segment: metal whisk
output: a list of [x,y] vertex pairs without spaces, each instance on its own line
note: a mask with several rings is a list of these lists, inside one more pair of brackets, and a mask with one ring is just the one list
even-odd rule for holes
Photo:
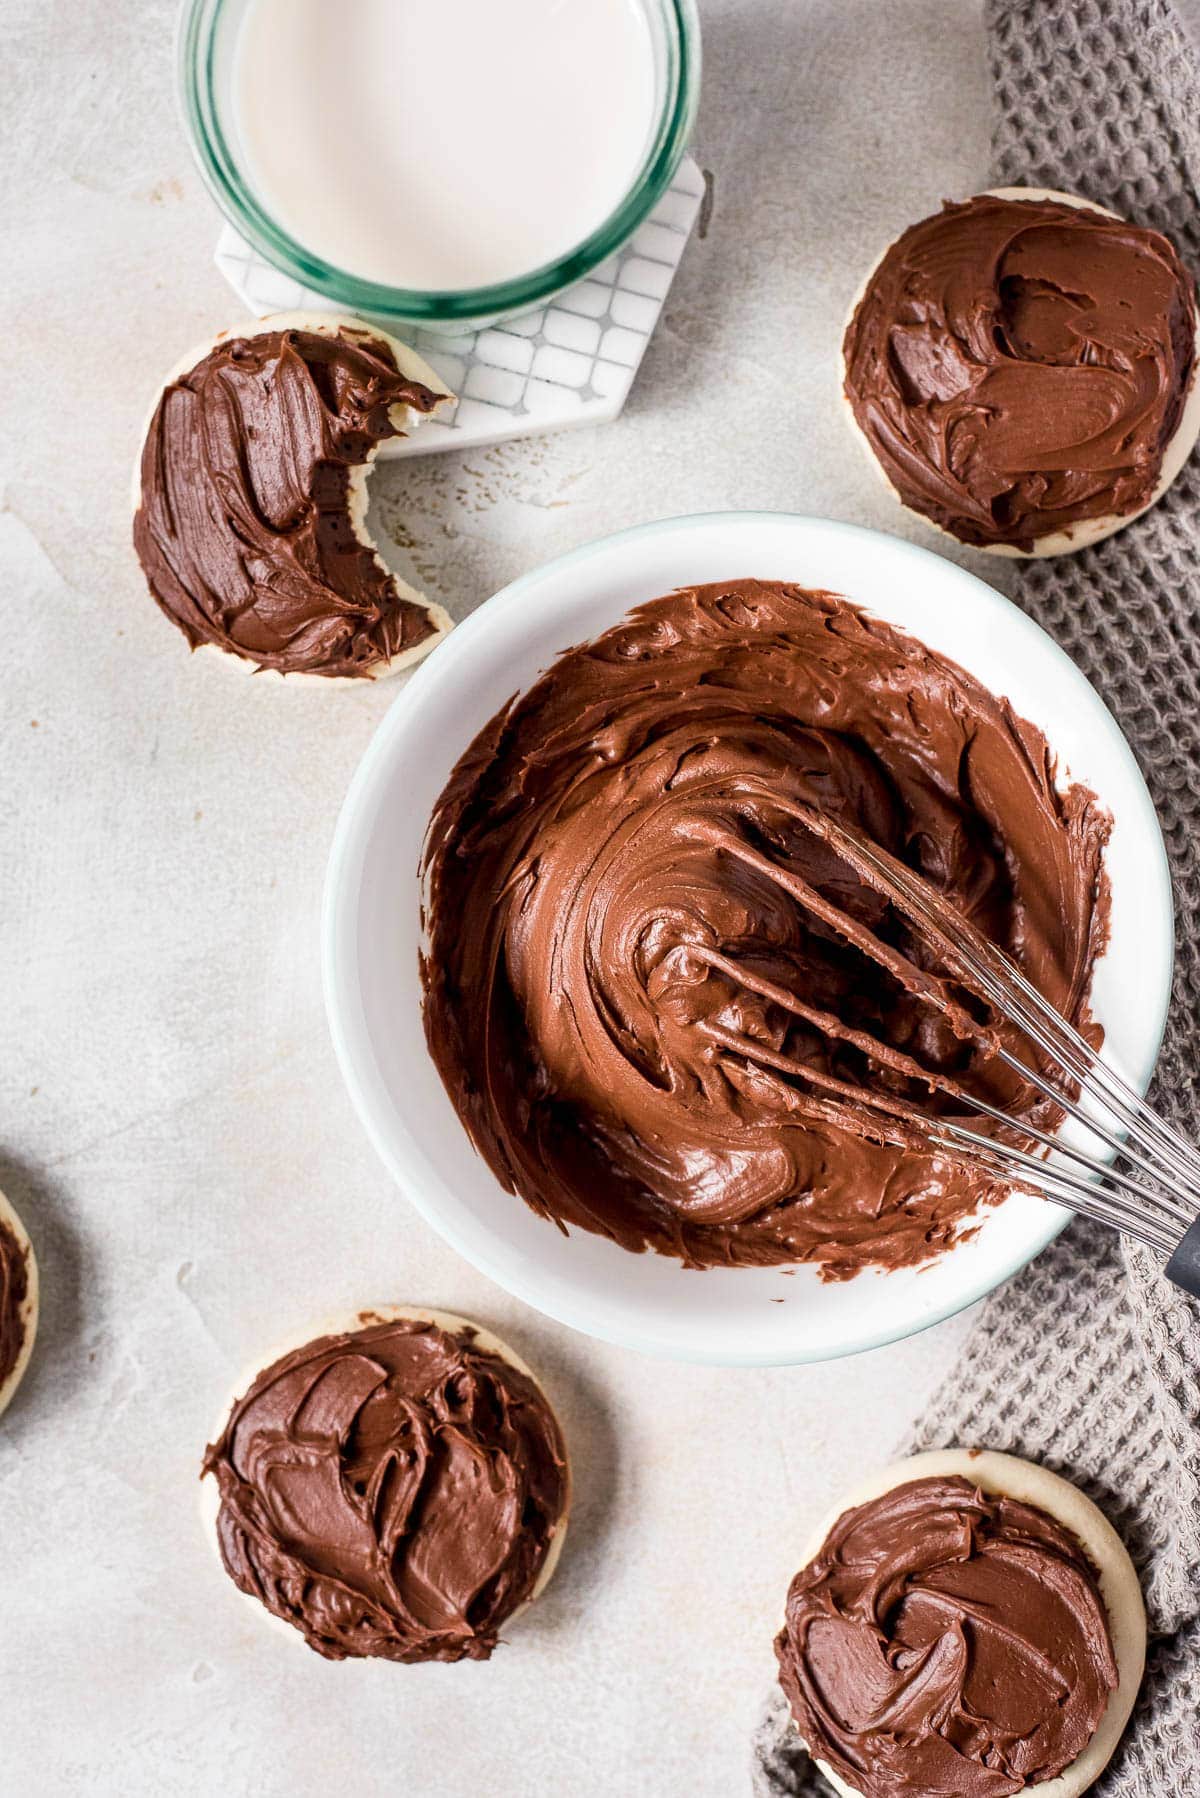
[[825,1033],[862,1051],[876,1064],[946,1092],[1041,1151],[999,1140],[948,1117],[927,1114],[910,1101],[875,1087],[854,1085],[713,1022],[703,1026],[721,1047],[767,1070],[805,1081],[821,1094],[821,1115],[854,1126],[857,1110],[867,1105],[886,1135],[888,1119],[919,1133],[932,1148],[978,1167],[997,1182],[1038,1192],[1133,1238],[1167,1257],[1166,1273],[1180,1288],[1200,1298],[1200,1151],[1155,1112],[1033,985],[1015,964],[966,918],[946,905],[922,878],[882,849],[817,810],[773,797],[773,804],[818,838],[906,920],[960,986],[1023,1036],[1037,1050],[1041,1065],[1030,1066],[946,990],[946,983],[846,916],[803,877],[731,831],[718,846],[785,890],[796,902],[848,940],[945,1016],[957,1037],[974,1039],[1070,1119],[1078,1132],[1123,1159],[1128,1167],[1115,1167],[1067,1134],[1049,1132],[1025,1117],[1015,1117],[968,1090],[713,950],[694,950],[701,960]]

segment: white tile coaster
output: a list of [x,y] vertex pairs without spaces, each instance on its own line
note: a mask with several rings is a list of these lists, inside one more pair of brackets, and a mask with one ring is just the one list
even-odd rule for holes
[[[515,437],[614,419],[621,411],[697,217],[705,186],[701,172],[691,157],[684,159],[668,192],[627,245],[584,280],[532,313],[480,330],[457,335],[416,329],[403,333],[459,397],[454,410],[424,424],[413,437],[384,444],[381,454],[393,456],[486,445]],[[298,309],[333,311],[330,301],[277,271],[226,224],[216,246],[217,267],[250,311],[257,314]]]

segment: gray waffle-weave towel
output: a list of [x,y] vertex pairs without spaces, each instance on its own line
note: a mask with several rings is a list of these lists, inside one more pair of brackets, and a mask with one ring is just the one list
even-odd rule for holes
[[[1123,1534],[1142,1575],[1152,1634],[1146,1679],[1122,1747],[1092,1791],[1103,1798],[1200,1798],[1200,1309],[1169,1285],[1146,1253],[1081,1220],[986,1304],[955,1370],[903,1446],[979,1445],[1024,1454],[1070,1476],[1097,1500]],[[1156,1104],[1192,1136],[1200,1135],[1200,453],[1159,506],[1095,548],[1021,568],[1015,599],[1058,640],[1099,689],[1131,742],[1154,797],[1174,869],[1178,948],[1172,1011],[1154,1094]],[[1084,195],[1169,234],[1193,271],[1200,270],[1200,77],[1192,44],[1168,0],[988,0],[985,11],[996,108],[993,163],[998,183],[1043,185]],[[752,1777],[756,1798],[814,1798],[829,1791],[797,1746],[776,1687],[754,1737]]]

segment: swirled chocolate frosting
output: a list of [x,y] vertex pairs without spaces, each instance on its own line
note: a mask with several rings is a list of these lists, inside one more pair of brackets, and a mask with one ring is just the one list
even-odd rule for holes
[[354,532],[350,512],[351,476],[385,439],[399,434],[390,409],[400,404],[428,414],[441,396],[399,373],[391,346],[378,338],[290,329],[222,340],[191,371],[167,385],[153,416],[141,456],[141,503],[134,520],[134,543],[155,601],[194,647],[207,643],[277,672],[370,677],[382,663],[435,634],[427,608],[399,595],[388,570]]
[[806,1747],[865,1798],[929,1798],[929,1794],[954,1794],[956,1798],[1004,1798],[1056,1777],[1086,1749],[1119,1682],[1108,1620],[1094,1571],[1077,1539],[1045,1511],[1008,1498],[985,1495],[962,1478],[932,1477],[905,1484],[839,1517],[817,1555],[791,1582],[784,1627],[775,1642],[782,1686]]
[[287,1355],[260,1374],[234,1405],[220,1438],[206,1452],[202,1473],[214,1475],[219,1491],[217,1534],[223,1563],[236,1586],[303,1633],[310,1646],[329,1659],[376,1657],[398,1662],[487,1660],[505,1621],[531,1596],[568,1498],[568,1478],[562,1437],[546,1400],[533,1380],[501,1358],[474,1345],[472,1333],[451,1334],[431,1324],[405,1320],[369,1322],[354,1332],[325,1337]]
[[[1082,1023],[1091,962],[1105,936],[1104,815],[1084,790],[1057,791],[1046,739],[956,666],[834,595],[746,579],[678,592],[643,607],[595,641],[562,655],[526,696],[491,720],[456,767],[432,818],[426,853],[425,1033],[453,1107],[501,1184],[555,1224],[593,1230],[632,1250],[654,1249],[694,1264],[818,1262],[827,1278],[923,1261],[956,1238],[966,1217],[997,1193],[981,1176],[901,1131],[889,1136],[855,1094],[878,1082],[928,1108],[929,1083],[901,1072],[897,1051],[1025,1115],[1032,1095],[860,946],[867,930],[917,965],[929,958],[891,908],[796,820],[799,807],[826,813],[897,856],[1016,959],[1053,1003]],[[837,1108],[805,1070],[844,1083]],[[846,1038],[858,1032],[888,1049],[881,1059]],[[839,1018],[848,1035],[835,1040],[812,1013]],[[816,896],[824,916],[793,896],[799,885]]]
[[1193,377],[1195,354],[1195,288],[1168,239],[1155,232],[1054,200],[1015,200],[985,195],[945,208],[902,233],[871,275],[844,339],[845,394],[860,428],[901,501],[970,545],[1032,548],[1039,539],[1090,520],[1133,514],[1151,501]]
[[8,1223],[0,1217],[0,1388],[4,1384],[16,1366],[25,1342],[25,1307],[28,1294],[28,1262],[26,1249]]

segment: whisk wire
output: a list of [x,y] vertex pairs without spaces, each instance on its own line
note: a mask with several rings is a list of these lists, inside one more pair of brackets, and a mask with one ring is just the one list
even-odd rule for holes
[[[904,865],[817,812],[789,806],[789,810],[825,840],[933,940],[952,963],[958,963],[967,982],[973,982],[986,1000],[1025,1032],[1036,1045],[1053,1057],[1078,1085],[1091,1092],[1129,1129],[1138,1128],[1200,1175],[1200,1151],[1155,1112],[1115,1069],[1105,1063],[1077,1029],[1051,1005],[1013,961],[980,934],[966,917],[955,917],[956,937],[949,934],[918,880]],[[1129,1155],[1129,1144],[1108,1135],[1109,1146]],[[1096,1120],[1085,1119],[1091,1129]]]
[[[1187,1290],[1200,1294],[1200,1151],[1157,1113],[1045,997],[1014,962],[907,866],[822,812],[775,796],[776,807],[820,839],[873,890],[898,911],[942,960],[953,982],[1022,1034],[1036,1050],[1041,1066],[1030,1065],[1005,1044],[995,1023],[981,1022],[954,995],[946,979],[930,972],[845,913],[800,875],[731,831],[722,848],[781,889],[940,1013],[955,1035],[1003,1063],[1062,1115],[1108,1149],[1102,1160],[1064,1133],[1011,1114],[912,1058],[720,951],[691,944],[687,953],[829,1037],[862,1052],[875,1064],[947,1094],[1010,1134],[1007,1138],[992,1136],[875,1087],[861,1087],[709,1019],[703,1026],[718,1048],[792,1082],[797,1078],[827,1094],[825,1110],[862,1128],[861,1107],[877,1118],[900,1121],[932,1147],[970,1162],[1000,1183],[1029,1188],[1134,1238],[1170,1259],[1167,1273]],[[1151,1179],[1152,1186],[1110,1161],[1117,1156]]]

